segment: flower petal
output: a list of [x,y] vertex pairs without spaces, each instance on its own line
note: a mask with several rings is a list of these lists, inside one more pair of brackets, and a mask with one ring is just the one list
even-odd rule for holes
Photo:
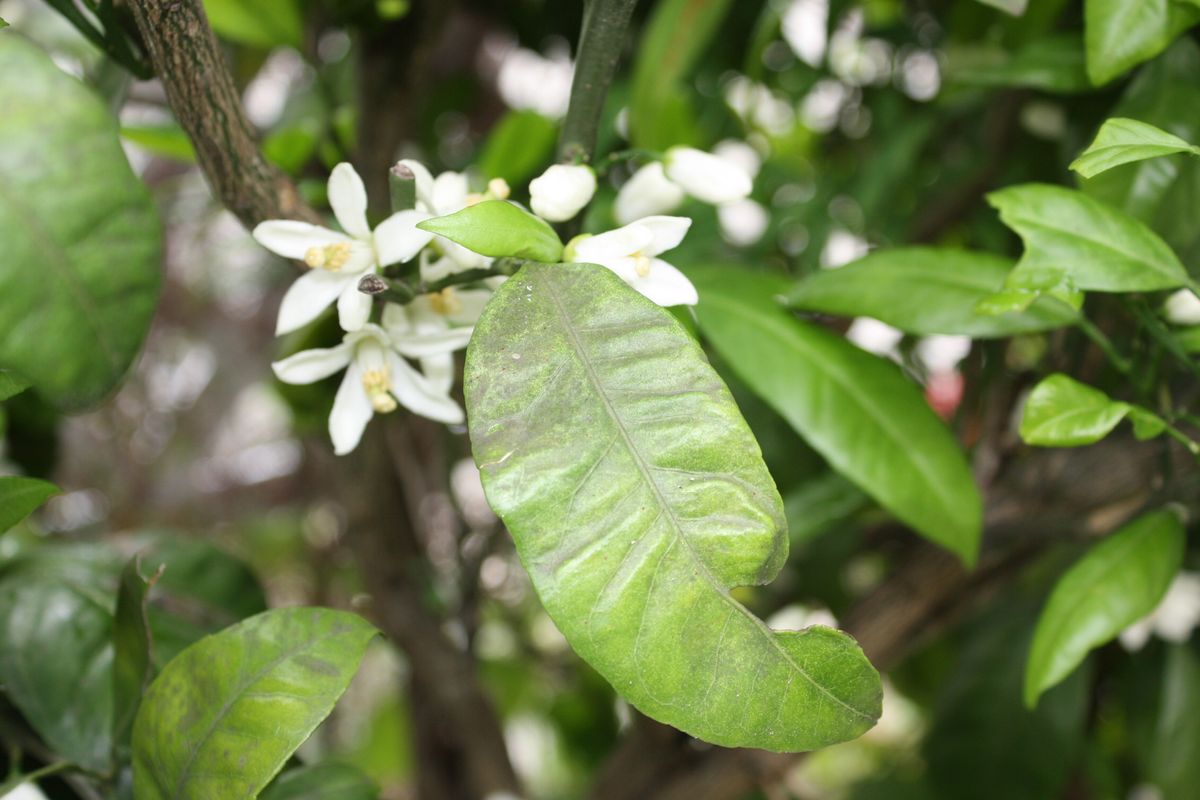
[[357,364],[352,362],[349,367],[335,397],[329,420],[329,431],[336,455],[344,455],[355,449],[360,441],[367,425],[375,413],[362,383],[362,373]]
[[339,164],[333,169],[328,182],[328,196],[329,202],[340,225],[349,234],[358,239],[369,239],[371,233],[366,214],[367,198],[365,187],[359,175],[349,163],[344,162]]
[[411,334],[415,329],[406,306],[390,302],[385,304],[381,319],[381,326],[389,337]]
[[393,348],[402,355],[412,358],[426,358],[451,353],[467,346],[473,331],[472,327],[460,327],[458,328],[447,328],[438,332],[392,336],[391,341]]
[[388,354],[389,366],[392,378],[392,392],[398,402],[413,412],[431,419],[449,424],[460,423],[464,420],[464,414],[456,402],[445,392],[440,392],[419,372],[398,355],[393,352]]
[[588,263],[604,263],[608,260],[630,256],[648,246],[653,240],[653,231],[637,223],[633,223],[620,228],[583,239],[574,248],[576,261]]
[[491,299],[493,292],[481,289],[460,289],[455,293],[461,307],[452,313],[448,313],[446,317],[450,322],[460,325],[473,325],[480,317],[486,305]]
[[292,259],[303,260],[307,251],[313,247],[322,247],[347,240],[346,235],[321,226],[293,220],[270,220],[261,223],[254,228],[252,235],[262,246],[281,256]]
[[418,161],[411,159],[402,159],[397,164],[407,168],[413,173],[416,183],[416,196],[419,204],[424,206],[424,210],[432,213],[435,211],[433,201],[433,188],[434,180],[428,169]]
[[697,291],[688,278],[674,266],[659,259],[654,259],[649,274],[645,277],[639,277],[629,283],[633,288],[660,306],[696,305],[699,300]]
[[379,267],[409,261],[432,240],[433,234],[416,227],[417,223],[430,218],[428,214],[417,210],[405,210],[393,214],[378,225],[374,232],[374,241]]
[[455,364],[454,357],[450,354],[445,354],[420,359],[421,368],[431,388],[440,394],[448,395],[453,385],[455,374]]
[[448,171],[440,174],[434,179],[432,189],[432,204],[438,215],[445,215],[458,211],[465,207],[469,190],[469,185],[466,176],[462,173]]
[[662,163],[655,161],[640,168],[619,190],[613,208],[614,216],[619,224],[626,225],[646,216],[667,213],[677,208],[685,198],[685,192],[681,187],[666,177]]
[[718,156],[691,147],[672,147],[665,153],[665,168],[666,176],[683,187],[686,192],[700,200],[714,205],[743,198],[750,194],[752,187],[752,179],[739,165]]
[[337,303],[339,323],[343,330],[348,332],[360,330],[368,321],[374,298],[359,291],[357,287],[357,280],[351,280],[347,286],[342,290]]
[[686,217],[670,216],[653,216],[640,219],[637,224],[650,230],[653,237],[651,242],[641,250],[645,255],[654,256],[678,246],[691,226],[692,220]]
[[322,270],[312,270],[300,276],[291,286],[283,297],[277,318],[276,335],[284,335],[302,327],[316,318],[354,281],[354,277]]
[[271,365],[276,377],[284,383],[300,385],[313,383],[329,376],[345,368],[351,362],[353,346],[348,343],[343,343],[331,348],[314,349],[302,351]]

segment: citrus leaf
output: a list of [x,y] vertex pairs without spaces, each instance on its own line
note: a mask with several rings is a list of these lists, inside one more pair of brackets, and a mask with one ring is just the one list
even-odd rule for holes
[[0,369],[0,402],[8,399],[22,392],[29,387],[29,383],[23,378],[16,373],[10,370]]
[[219,797],[225,800],[249,800],[258,796],[291,755],[329,713],[351,680],[375,629],[358,615],[325,609],[291,608],[264,612],[195,643],[172,660],[150,686],[135,719],[133,733],[134,794],[140,800],[191,797]]
[[45,502],[50,497],[60,492],[59,488],[51,483],[37,479],[20,476],[2,476],[0,480],[0,533],[3,533],[16,525]]
[[204,0],[204,10],[215,32],[227,40],[255,47],[268,48],[279,46],[290,46],[298,48],[302,45],[304,21],[300,8],[296,0]]
[[[155,307],[160,283],[160,236],[158,219],[149,193],[133,173],[120,146],[117,124],[99,96],[58,68],[45,53],[20,36],[0,36],[0,182],[0,235],[5,251],[0,270],[0,365],[18,371],[59,409],[76,410],[102,399],[124,375],[141,345]],[[47,113],[46,98],[53,97],[53,113]]]
[[1183,5],[1169,0],[1085,0],[1085,34],[1088,74],[1094,85],[1105,84],[1134,66],[1162,52],[1176,36],[1200,19],[1200,9]]
[[157,574],[147,581],[140,573],[140,557],[135,557],[126,564],[120,576],[113,625],[113,740],[116,747],[127,755],[132,725],[143,695],[153,676],[152,650],[153,640],[147,608],[147,595],[157,578]]
[[987,196],[988,202],[999,211],[1001,220],[1018,233],[1025,245],[1025,252],[1008,280],[1010,288],[1045,289],[1062,284],[1064,279],[1077,289],[1107,292],[1149,291],[1177,287],[1188,283],[1188,274],[1170,247],[1146,225],[1128,214],[1094,199],[1079,191],[1045,184],[1025,184],[996,191]]
[[757,445],[731,397],[695,342],[671,315],[630,288],[609,270],[593,265],[527,265],[497,291],[477,325],[466,359],[465,391],[472,445],[490,503],[507,525],[544,606],[574,649],[640,711],[704,740],[724,745],[791,751],[811,749],[856,737],[872,726],[880,714],[880,679],[851,637],[826,627],[774,632],[729,595],[731,587],[768,583],[778,572],[788,553],[782,503]]
[[555,262],[562,256],[563,245],[551,226],[543,220],[509,201],[489,200],[472,205],[452,214],[423,221],[416,227],[444,237],[482,255],[494,257],[513,257],[545,262]]
[[1025,404],[1019,431],[1022,439],[1028,444],[1051,447],[1071,447],[1092,444],[1104,438],[1126,417],[1130,417],[1140,438],[1151,438],[1161,433],[1166,426],[1163,420],[1144,408],[1112,399],[1102,391],[1081,383],[1060,372],[1043,379],[1032,391]]
[[830,331],[795,320],[774,300],[788,289],[787,281],[760,274],[737,272],[725,265],[687,270],[701,295],[696,311],[704,334],[740,378],[780,414],[829,464],[922,535],[954,552],[969,565],[977,556],[981,526],[981,500],[962,450],[916,388],[894,364],[863,351]]
[[359,769],[349,765],[331,762],[304,766],[284,772],[261,793],[260,800],[359,800],[377,800],[380,790],[371,779]]
[[1200,148],[1152,125],[1127,118],[1113,118],[1105,121],[1092,144],[1069,166],[1087,179],[1122,164],[1185,152],[1200,154]]
[[1033,707],[1042,692],[1060,682],[1080,664],[1089,651],[1115,638],[1120,631],[1152,611],[1164,595],[1181,565],[1186,534],[1178,514],[1173,509],[1163,509],[1141,516],[1095,546],[1059,579],[1040,617],[1025,669],[1024,697],[1027,706]]
[[822,270],[805,279],[787,294],[788,304],[797,309],[852,317],[869,316],[916,335],[943,334],[990,338],[1052,329],[1072,324],[1077,316],[1069,307],[1049,299],[1035,303],[1026,313],[1008,313],[997,316],[977,312],[977,305],[1001,290],[1014,264],[1006,259],[985,253],[935,247],[906,247],[877,251],[856,262],[834,270]]

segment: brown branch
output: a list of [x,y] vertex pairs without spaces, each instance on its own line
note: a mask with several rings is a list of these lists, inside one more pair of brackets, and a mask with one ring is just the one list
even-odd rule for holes
[[199,0],[128,0],[127,4],[173,112],[195,148],[198,162],[216,198],[248,228],[266,219],[299,219],[320,223],[320,217],[302,201],[293,182],[261,154],[254,130],[243,111],[234,81]]

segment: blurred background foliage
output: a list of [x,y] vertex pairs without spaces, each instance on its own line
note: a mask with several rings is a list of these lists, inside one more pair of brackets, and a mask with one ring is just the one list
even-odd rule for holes
[[[740,158],[757,174],[752,199],[717,209],[691,201],[682,211],[696,220],[674,262],[740,264],[794,278],[846,263],[877,247],[927,242],[1015,255],[1020,245],[981,198],[990,189],[1027,181],[1066,182],[1066,167],[1108,116],[1130,116],[1200,141],[1200,43],[1187,33],[1135,71],[1095,87],[1087,74],[1079,1],[1040,0],[1015,17],[985,3],[920,0],[768,0],[679,3],[641,3],[627,54],[607,105],[599,151],[686,143]],[[0,590],[21,569],[77,570],[76,581],[113,592],[124,559],[148,545],[167,567],[151,607],[159,657],[262,608],[303,604],[370,609],[360,572],[346,545],[348,516],[331,477],[337,469],[323,436],[333,384],[287,388],[271,380],[274,312],[291,273],[260,250],[231,214],[213,201],[158,83],[135,80],[45,2],[0,0],[0,16],[100,94],[119,120],[128,158],[153,195],[165,229],[165,274],[160,303],[143,353],[119,391],[86,414],[63,417],[31,391],[0,404],[3,470],[53,480],[64,492],[0,540]],[[1099,453],[1058,496],[1038,496],[1036,476],[1022,484],[1056,546],[1040,552],[1007,587],[973,596],[909,645],[910,654],[888,677],[884,719],[864,738],[814,754],[790,770],[768,798],[1194,798],[1200,778],[1200,655],[1190,631],[1135,648],[1107,645],[1030,712],[1021,703],[1021,673],[1036,616],[1055,578],[1089,539],[1129,508],[1128,475],[1109,475]],[[570,60],[581,17],[580,4],[537,0],[429,2],[422,0],[206,0],[266,157],[296,180],[306,200],[320,208],[330,167],[354,159],[377,197],[388,165],[401,156],[522,187],[550,161],[570,90]],[[423,589],[452,639],[469,648],[500,715],[511,758],[531,797],[580,798],[636,716],[568,647],[540,606],[506,536],[485,503],[462,431],[433,433],[440,456],[418,466],[432,475],[420,498]],[[736,596],[777,627],[840,619],[911,553],[913,538],[811,449],[714,354],[759,441],[788,508],[794,552],[778,581]],[[1117,378],[1071,330],[974,343],[921,340],[857,321],[849,338],[899,361],[974,453],[977,476],[1026,454],[1008,420],[1017,395],[1041,373],[1072,364],[1102,387]],[[357,767],[389,798],[413,797],[421,761],[403,652],[377,641],[346,697],[298,757]],[[1079,181],[1083,189],[1148,221],[1193,269],[1200,263],[1200,163],[1179,156]],[[630,174],[622,166],[607,176],[584,228],[607,229],[616,186]],[[397,47],[412,50],[403,80],[386,72]],[[0,700],[3,725],[24,730],[28,721]],[[301,350],[318,329],[285,339],[283,352]],[[65,783],[47,780],[47,797],[74,797]],[[1120,313],[1101,300],[1096,311],[1101,321]],[[363,152],[382,137],[396,152]],[[85,706],[88,685],[66,687]]]

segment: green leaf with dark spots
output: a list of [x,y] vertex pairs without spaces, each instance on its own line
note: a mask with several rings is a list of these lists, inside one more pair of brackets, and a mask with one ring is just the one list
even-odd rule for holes
[[256,797],[331,710],[351,680],[375,629],[358,615],[325,609],[292,608],[265,612],[193,644],[166,666],[147,691],[134,723],[133,742],[134,793],[138,800],[220,797],[224,800],[249,800]]
[[563,245],[554,230],[548,223],[511,202],[498,200],[489,200],[472,205],[452,214],[423,221],[417,227],[444,237],[482,255],[494,257],[513,257],[545,262],[557,262],[562,255]]
[[490,504],[505,522],[544,606],[574,649],[640,711],[700,738],[721,745],[788,751],[807,750],[854,738],[873,726],[880,712],[881,682],[855,641],[843,633],[819,626],[797,631],[772,631],[729,594],[732,587],[769,583],[779,571],[789,552],[781,501],[752,433],[697,343],[671,315],[633,290],[611,272],[598,266],[529,264],[498,289],[478,323],[467,355],[465,389],[472,446]]

